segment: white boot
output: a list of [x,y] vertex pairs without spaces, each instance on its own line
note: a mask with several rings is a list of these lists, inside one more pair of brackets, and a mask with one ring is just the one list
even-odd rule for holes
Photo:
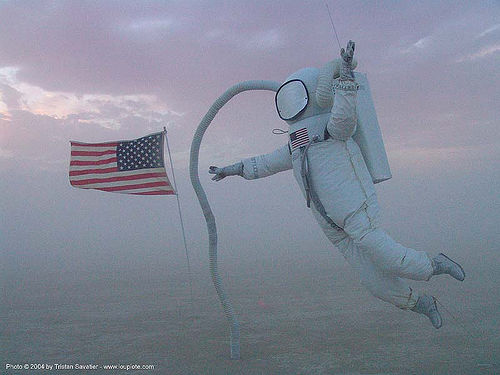
[[418,299],[416,304],[412,311],[422,314],[426,315],[428,317],[435,328],[438,329],[442,326],[442,319],[440,314],[437,308],[436,301],[434,297],[426,295],[421,295]]
[[465,273],[463,269],[460,265],[441,253],[432,259],[433,275],[446,274],[450,275],[457,280],[462,281],[465,279]]

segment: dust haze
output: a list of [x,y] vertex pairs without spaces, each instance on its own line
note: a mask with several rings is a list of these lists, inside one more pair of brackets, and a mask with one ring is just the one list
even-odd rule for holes
[[[237,82],[256,79],[282,81],[291,73],[306,66],[320,66],[339,55],[324,2],[124,1],[116,2],[0,1],[0,373],[21,374],[23,370],[7,369],[5,364],[127,364],[154,365],[154,370],[133,370],[137,374],[500,374],[498,319],[500,315],[500,219],[499,53],[500,49],[499,4],[493,1],[475,2],[439,1],[402,2],[328,1],[340,40],[355,40],[359,71],[367,73],[393,176],[392,180],[376,185],[384,227],[401,244],[433,254],[444,252],[461,263],[467,275],[463,284],[443,275],[428,282],[414,282],[411,287],[437,296],[445,325],[436,331],[425,317],[387,305],[368,294],[338,251],[326,239],[308,209],[290,171],[252,182],[235,177],[212,183],[207,172],[210,165],[226,166],[247,157],[270,152],[286,143],[286,136],[272,135],[272,128],[286,127],[276,114],[273,93],[252,92],[239,95],[219,112],[204,139],[200,153],[200,176],[218,224],[220,274],[241,323],[241,361],[229,361],[229,329],[209,275],[206,225],[188,176],[189,148],[197,125],[218,96]],[[137,138],[164,128],[168,130],[193,275],[193,302],[190,298],[186,261],[175,197],[140,197],[71,188],[68,181],[69,141],[97,142]],[[59,370],[57,374],[74,374],[79,371]],[[92,373],[111,373],[101,367]]]

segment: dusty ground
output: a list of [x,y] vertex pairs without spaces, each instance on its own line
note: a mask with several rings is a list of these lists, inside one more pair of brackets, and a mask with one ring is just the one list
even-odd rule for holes
[[436,331],[424,317],[397,309],[374,299],[361,287],[345,264],[318,263],[302,260],[263,261],[258,264],[222,265],[222,275],[241,324],[241,361],[229,360],[228,326],[205,268],[195,269],[194,306],[189,303],[189,289],[181,270],[165,275],[114,271],[109,273],[72,275],[14,275],[3,281],[5,286],[1,311],[2,329],[0,355],[1,371],[8,374],[35,373],[77,374],[85,372],[74,370],[44,371],[5,370],[6,364],[42,363],[55,364],[154,364],[155,370],[115,371],[99,369],[87,373],[183,374],[500,374],[500,358],[498,264],[484,265],[480,270],[471,262],[467,263],[468,273],[466,282],[460,283],[445,277],[417,286],[433,292],[459,321],[441,310],[446,324]]

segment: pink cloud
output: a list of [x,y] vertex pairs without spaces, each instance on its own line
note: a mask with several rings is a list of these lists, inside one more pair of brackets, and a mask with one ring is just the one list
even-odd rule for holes
[[[183,153],[188,149],[194,129],[213,101],[232,84],[249,79],[282,80],[293,71],[305,66],[319,66],[337,54],[326,7],[321,3],[311,3],[304,14],[304,2],[227,2],[211,1],[189,2],[63,2],[24,1],[3,3],[0,15],[0,67],[10,66],[18,69],[17,78],[20,83],[51,95],[30,103],[19,87],[11,84],[2,86],[2,121],[8,121],[6,108],[14,109],[17,102],[24,111],[85,125],[98,123],[110,127],[138,122],[137,130],[147,127],[145,111],[153,111],[158,126],[168,122],[178,130],[177,141]],[[485,58],[456,64],[456,58],[492,45],[496,30],[484,25],[495,25],[493,5],[481,7],[448,3],[400,3],[376,5],[363,2],[342,1],[329,4],[341,40],[355,39],[360,70],[368,73],[384,134],[390,144],[421,146],[429,143],[440,147],[461,144],[472,138],[471,122],[485,124],[483,134],[494,133],[494,119],[498,117],[498,106],[491,104],[499,83],[495,75],[498,59],[495,53],[485,54]],[[215,147],[221,138],[240,145],[228,154],[228,159],[273,147],[282,140],[269,136],[271,128],[282,125],[274,112],[272,95],[246,94],[232,102],[216,120],[222,123],[212,129],[214,136],[208,139]],[[419,46],[406,55],[399,52],[413,45]],[[443,136],[436,139],[436,125]],[[442,114],[453,114],[448,119]],[[16,114],[14,121],[22,119]]]

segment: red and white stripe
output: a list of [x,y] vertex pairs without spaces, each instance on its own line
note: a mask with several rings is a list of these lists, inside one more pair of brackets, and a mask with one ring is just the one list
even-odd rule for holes
[[90,189],[94,189],[111,192],[127,194],[146,195],[163,195],[176,194],[169,181],[164,167],[156,168],[149,168],[125,171],[119,171],[117,164],[117,150],[118,142],[98,143],[93,144],[77,142],[71,142],[71,155],[69,173],[69,177],[71,185],[77,188]]
[[291,145],[292,151],[299,147],[306,145],[309,143],[309,138],[307,128],[302,128],[290,134],[291,140]]

